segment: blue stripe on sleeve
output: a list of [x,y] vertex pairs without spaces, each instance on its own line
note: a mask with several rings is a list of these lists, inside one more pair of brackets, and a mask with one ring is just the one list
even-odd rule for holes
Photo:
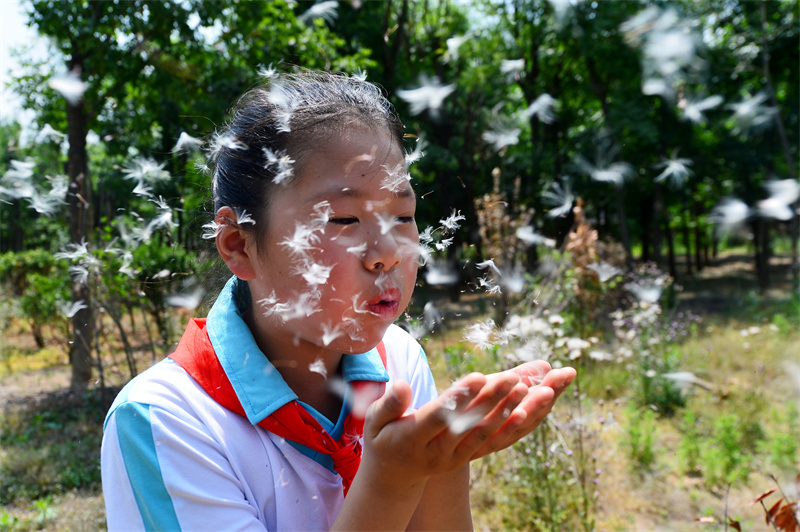
[[146,529],[150,531],[180,531],[180,525],[172,501],[164,483],[157,455],[150,419],[149,405],[128,402],[118,406],[115,411],[119,444],[135,498]]

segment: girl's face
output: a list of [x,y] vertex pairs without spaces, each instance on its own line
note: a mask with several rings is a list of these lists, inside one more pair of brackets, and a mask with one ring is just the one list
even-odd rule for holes
[[257,327],[272,346],[308,343],[341,353],[359,353],[367,351],[379,343],[389,325],[399,317],[409,302],[415,284],[418,261],[419,236],[414,217],[416,200],[407,176],[403,151],[385,134],[377,134],[367,128],[353,128],[341,137],[331,140],[305,159],[301,171],[290,185],[276,187],[270,201],[265,240],[258,242],[258,251],[252,254],[256,278],[249,281]]

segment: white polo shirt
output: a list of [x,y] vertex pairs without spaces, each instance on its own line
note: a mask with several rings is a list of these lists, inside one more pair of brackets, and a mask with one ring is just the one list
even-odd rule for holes
[[[272,530],[328,530],[333,523],[343,502],[342,478],[333,470],[331,458],[266,431],[256,424],[296,396],[257,346],[241,315],[250,303],[245,283],[232,278],[222,291],[208,315],[206,327],[215,352],[246,413],[246,418],[221,407],[177,364],[168,358],[132,380],[118,395],[106,418],[102,448],[102,479],[109,530],[255,531]],[[392,324],[383,338],[387,353],[386,369],[375,349],[362,355],[343,355],[342,372],[345,382],[356,380],[388,381],[405,380],[414,391],[411,409],[416,409],[438,395],[422,346],[403,330]],[[340,437],[349,408],[346,400],[336,424],[309,406],[304,405],[336,440]]]

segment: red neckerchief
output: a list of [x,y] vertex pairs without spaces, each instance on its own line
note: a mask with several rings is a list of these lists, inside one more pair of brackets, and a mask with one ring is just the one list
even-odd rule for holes
[[[342,476],[345,496],[360,464],[362,450],[360,440],[363,434],[364,417],[356,417],[352,411],[345,420],[343,434],[338,441],[334,440],[304,407],[295,400],[284,405],[257,424],[263,428],[279,436],[303,445],[315,451],[332,456],[335,471]],[[246,417],[244,410],[216,355],[205,327],[206,318],[191,320],[175,352],[168,356],[181,366],[220,405],[233,412]],[[355,381],[351,383],[354,395],[370,393],[367,404],[380,397],[385,392],[385,384],[371,381]],[[385,347],[381,341],[377,348],[385,367],[386,355]]]

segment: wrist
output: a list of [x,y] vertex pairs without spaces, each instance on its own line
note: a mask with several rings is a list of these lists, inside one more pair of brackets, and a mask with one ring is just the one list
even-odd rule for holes
[[427,477],[410,482],[405,480],[395,482],[390,472],[367,466],[363,463],[355,477],[331,530],[353,531],[364,530],[403,530],[407,528],[418,506],[427,481]]
[[376,457],[374,458],[366,452],[354,481],[354,485],[356,481],[377,496],[398,497],[413,497],[422,492],[426,483],[431,475],[422,473],[410,474],[414,468],[405,468],[396,464],[390,465]]

